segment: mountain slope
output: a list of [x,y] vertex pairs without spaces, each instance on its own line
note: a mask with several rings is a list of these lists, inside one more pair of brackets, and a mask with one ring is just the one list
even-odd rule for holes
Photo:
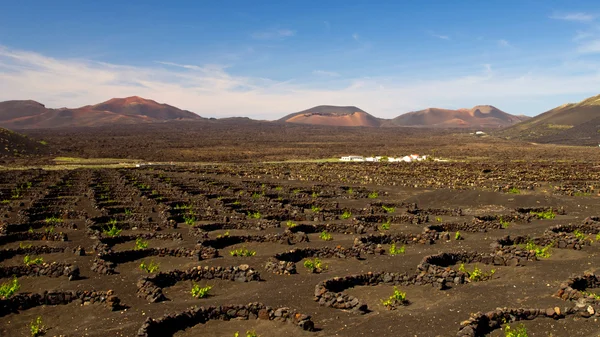
[[[569,129],[574,129],[578,126],[582,126],[587,123],[600,117],[600,94],[584,100],[578,103],[568,103],[555,108],[541,114],[529,120],[523,122],[501,131],[497,134],[509,138],[515,138],[525,140],[533,140],[544,139],[547,141],[554,139],[561,139],[564,141],[568,138],[592,137],[593,139],[594,134],[586,131],[587,136],[581,135],[577,136]],[[587,130],[587,127],[583,128],[579,128],[579,130]],[[558,136],[562,134],[565,136]]]
[[471,109],[460,109],[456,110],[433,108],[407,113],[399,116],[391,120],[390,123],[395,126],[427,127],[450,128],[493,128],[504,127],[521,122],[526,117],[520,116],[515,116],[504,112],[492,106],[486,105],[476,106]]
[[356,107],[352,106],[337,106],[321,105],[299,112],[290,114],[280,119],[279,122],[316,125],[339,126],[351,126],[355,127],[359,126],[370,127],[379,127],[381,123],[379,119]]
[[72,127],[89,127],[112,124],[148,123],[184,119],[201,119],[203,118],[191,112],[165,104],[160,104],[154,101],[134,96],[126,98],[117,98],[95,105],[72,109],[65,108],[57,109],[48,109],[44,105],[34,101],[12,101],[0,102],[0,126],[15,129],[26,129]]
[[119,114],[126,115],[145,116],[151,118],[161,120],[184,119],[199,119],[198,115],[189,111],[179,109],[170,105],[157,103],[156,101],[146,99],[136,96],[124,98],[114,98],[110,100],[90,107],[92,110],[99,111],[108,111]]

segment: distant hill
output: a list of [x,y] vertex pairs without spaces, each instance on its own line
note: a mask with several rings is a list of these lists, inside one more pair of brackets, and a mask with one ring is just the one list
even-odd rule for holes
[[151,123],[173,120],[194,120],[203,118],[193,113],[165,104],[160,104],[154,101],[135,96],[126,98],[115,98],[99,104],[72,109],[67,108],[55,109],[46,108],[43,104],[29,100],[0,102],[0,126],[12,129],[28,129],[70,127],[95,126],[115,124]]
[[280,119],[279,122],[316,125],[339,126],[351,126],[355,127],[359,126],[368,127],[379,127],[381,124],[381,120],[354,106],[337,106],[321,105],[302,111],[290,114]]
[[425,127],[444,128],[497,128],[510,126],[529,118],[525,116],[517,116],[506,113],[490,105],[481,105],[468,109],[460,109],[456,110],[433,108],[407,113],[390,120],[387,124],[391,126]]
[[562,105],[521,123],[515,125],[499,132],[498,135],[508,138],[540,142],[557,143],[577,145],[585,143],[597,144],[600,137],[598,124],[600,116],[600,94],[584,100],[578,103],[570,103]]
[[8,158],[25,157],[50,153],[50,149],[46,143],[42,141],[36,141],[24,135],[2,128],[0,128],[0,158],[4,159]]

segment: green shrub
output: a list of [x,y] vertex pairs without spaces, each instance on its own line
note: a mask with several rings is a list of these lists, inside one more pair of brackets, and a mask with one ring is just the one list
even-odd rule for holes
[[194,281],[191,291],[192,296],[195,298],[203,298],[207,297],[209,292],[212,288],[212,286],[201,287],[196,283]]
[[142,271],[146,271],[148,273],[156,273],[159,269],[159,264],[158,264],[153,261],[152,261],[148,264],[144,261],[143,260],[139,266],[139,267]]
[[403,254],[405,253],[405,247],[404,245],[399,248],[398,249],[395,243],[392,243],[389,250],[389,254],[392,256]]
[[[246,337],[259,337],[255,331],[248,330],[247,332],[246,330]],[[239,332],[235,332],[234,335],[234,337],[240,337],[240,336]]]
[[333,240],[333,238],[331,234],[326,231],[322,231],[320,234],[319,238],[325,241],[329,241]]
[[317,213],[321,211],[321,208],[315,205],[314,204],[311,208],[312,212]]
[[46,332],[46,328],[43,324],[41,316],[39,316],[29,324],[31,336],[34,337],[41,336],[45,334]]
[[374,191],[368,194],[368,198],[373,199],[378,198],[379,196],[378,192]]
[[193,213],[189,213],[184,215],[183,216],[184,223],[191,226],[195,224],[196,220],[196,218],[194,214]]
[[553,243],[551,243],[546,246],[542,247],[538,245],[536,245],[533,241],[529,240],[525,245],[525,249],[529,251],[534,251],[536,256],[536,257],[543,258],[547,258],[551,256],[551,252],[550,250],[553,245]]
[[506,228],[505,229],[509,227],[510,223],[509,221],[505,221],[502,217],[500,217],[499,222],[501,224],[502,228]]
[[435,221],[436,219],[436,222],[440,222],[441,223],[443,221],[441,217],[436,217]]
[[45,221],[46,224],[53,224],[62,223],[63,221],[63,219],[56,217],[48,217],[50,218],[46,218]]
[[579,230],[575,230],[573,233],[576,238],[580,240],[584,240],[586,239],[586,235]]
[[478,266],[474,266],[474,268],[471,272],[466,270],[464,263],[461,263],[460,268],[459,266],[459,271],[466,273],[469,279],[472,281],[476,282],[492,278],[495,273],[495,269],[493,269],[488,273],[484,273]]
[[551,208],[550,210],[538,212],[530,212],[530,214],[535,216],[540,219],[553,219],[557,216],[556,215]]
[[113,237],[119,236],[122,231],[122,229],[120,229],[115,225],[117,224],[113,224],[112,227],[110,227],[104,230],[103,233],[108,236]]
[[251,219],[260,219],[261,217],[261,213],[258,211],[254,212],[248,212],[248,218]]
[[315,273],[319,273],[328,268],[326,267],[328,266],[323,265],[321,260],[317,258],[313,258],[315,259],[306,259],[303,264],[305,268],[307,268],[310,272]]
[[133,213],[130,209],[126,208],[124,211],[125,215],[129,216],[133,214]]
[[39,257],[33,258],[28,255],[27,254],[24,258],[24,264],[28,266],[32,265],[43,264],[43,262],[44,262],[42,257]]
[[391,213],[395,212],[395,207],[390,206],[382,205],[382,207],[386,213]]
[[250,257],[256,255],[256,251],[249,250],[245,248],[241,248],[239,249],[231,250],[230,253],[231,256]]
[[463,238],[460,232],[458,230],[455,234],[455,240],[462,240]]
[[225,232],[225,233],[217,235],[217,238],[221,238],[228,237],[230,236],[230,232],[228,231]]
[[352,217],[352,213],[348,211],[343,211],[345,212],[341,215],[341,219],[348,219]]
[[23,249],[27,249],[32,247],[32,245],[30,244],[25,244],[22,242],[19,243],[19,248]]
[[20,285],[17,278],[15,277],[14,276],[12,280],[1,284],[0,287],[0,299],[7,299],[11,297],[13,295],[20,289]]
[[521,192],[518,188],[514,187],[511,187],[508,191],[508,193],[513,194],[520,194]]
[[384,300],[381,300],[382,304],[387,307],[392,307],[398,304],[407,304],[408,302],[406,297],[406,293],[401,291],[396,288],[398,287],[394,287],[394,291],[392,295],[388,298]]
[[286,226],[289,228],[293,228],[297,226],[297,223],[294,222],[290,220],[289,219],[286,223]]
[[505,337],[527,337],[529,336],[526,328],[522,323],[515,328],[511,328],[508,324],[504,329],[505,335]]
[[392,220],[388,219],[386,221],[382,223],[381,228],[381,230],[389,230],[391,226],[391,221]]
[[147,241],[142,238],[137,238],[135,242],[135,250],[140,250],[148,248],[148,241]]

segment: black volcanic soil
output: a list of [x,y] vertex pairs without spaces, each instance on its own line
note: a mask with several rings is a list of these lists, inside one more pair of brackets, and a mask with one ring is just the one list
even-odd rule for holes
[[[500,266],[492,280],[452,286],[449,290],[437,290],[428,285],[401,287],[412,304],[393,311],[386,310],[379,301],[392,293],[394,287],[385,285],[356,287],[345,291],[366,302],[372,312],[362,315],[320,305],[313,300],[315,285],[325,279],[372,271],[403,272],[414,273],[423,256],[441,252],[466,251],[491,252],[490,244],[506,235],[540,236],[549,228],[558,224],[581,223],[587,216],[599,216],[597,183],[600,173],[593,169],[597,162],[583,164],[557,163],[555,168],[544,163],[525,165],[494,163],[493,171],[483,174],[473,166],[421,163],[410,166],[411,170],[421,172],[398,184],[406,166],[350,164],[222,165],[199,167],[160,166],[136,169],[82,169],[70,171],[16,171],[0,173],[0,189],[3,195],[31,182],[16,198],[8,198],[0,204],[9,233],[24,232],[30,224],[34,232],[44,231],[44,224],[36,225],[34,217],[40,213],[65,217],[64,224],[77,224],[77,230],[56,226],[53,230],[67,233],[69,240],[65,242],[26,241],[22,244],[66,247],[65,253],[42,254],[44,261],[61,261],[79,265],[83,279],[69,282],[65,277],[18,277],[22,292],[43,292],[49,290],[112,290],[130,308],[112,312],[101,304],[36,307],[0,317],[0,336],[30,336],[28,323],[40,315],[49,330],[47,335],[86,336],[134,336],[147,317],[157,318],[195,306],[242,304],[258,301],[274,307],[285,306],[310,315],[319,331],[308,332],[286,323],[259,320],[233,321],[212,321],[178,332],[174,336],[232,336],[237,331],[255,330],[260,336],[455,336],[462,322],[472,313],[489,311],[499,307],[535,308],[566,307],[573,304],[551,296],[571,275],[596,270],[599,262],[599,245],[595,242],[579,250],[555,248],[550,257],[529,262],[524,266]],[[164,225],[178,213],[166,205],[191,205],[197,217],[196,225],[223,222],[223,216],[242,216],[241,224],[259,221],[244,219],[247,210],[260,210],[264,220],[279,214],[279,202],[293,208],[312,203],[322,205],[324,214],[333,210],[327,206],[335,202],[343,209],[354,213],[350,219],[314,220],[310,208],[303,212],[312,215],[298,224],[337,223],[351,225],[356,214],[375,202],[397,204],[394,215],[407,213],[400,203],[416,203],[420,209],[463,209],[463,216],[432,215],[426,224],[394,223],[385,234],[421,233],[424,226],[435,223],[472,221],[474,215],[501,214],[519,207],[563,207],[566,213],[551,220],[534,220],[530,222],[512,222],[506,229],[491,229],[486,232],[462,232],[463,240],[439,240],[432,244],[407,244],[405,255],[365,255],[365,260],[328,258],[322,260],[329,268],[321,274],[311,274],[298,262],[298,275],[275,275],[263,269],[266,261],[275,254],[302,247],[351,247],[355,238],[367,234],[343,234],[332,232],[333,241],[321,241],[318,233],[308,234],[310,241],[293,245],[251,242],[219,249],[221,257],[202,261],[181,257],[153,257],[163,271],[201,266],[226,266],[247,264],[259,272],[264,281],[244,283],[218,280],[199,281],[201,285],[213,285],[210,298],[194,299],[189,293],[191,282],[183,281],[163,290],[169,301],[154,304],[136,296],[136,281],[145,274],[138,267],[140,260],[117,264],[117,275],[102,275],[90,270],[96,253],[91,249],[99,241],[89,228],[107,225],[99,215],[110,210],[113,218],[144,214],[141,224],[160,226],[158,233],[181,233],[183,241],[150,239],[149,247],[178,247],[193,248],[200,238],[191,234],[189,225],[181,222],[175,230]],[[526,323],[531,336],[590,336],[600,328],[593,317],[575,321],[571,318],[556,321],[542,318]],[[287,218],[282,218],[280,228],[229,230],[229,235],[261,235],[284,232]],[[230,257],[229,250],[243,247],[256,251],[256,257]],[[23,264],[23,255],[0,261],[0,267]],[[495,189],[496,185],[520,186],[519,194]],[[133,240],[113,246],[116,251],[132,249]],[[87,256],[75,256],[70,250],[77,246],[85,247]],[[154,232],[146,229],[126,229],[120,235]],[[0,249],[19,248],[19,241],[0,245]],[[208,231],[209,239],[225,234],[225,230]],[[569,191],[585,191],[585,194],[569,195]],[[377,191],[378,197],[369,199],[368,194]],[[381,208],[373,213],[388,216]],[[480,265],[486,272],[493,267]]]
[[115,125],[108,127],[49,129],[43,130],[21,130],[34,139],[44,139],[57,155],[71,157],[98,158],[118,158],[141,159],[149,161],[204,162],[252,162],[323,159],[355,154],[366,156],[374,155],[403,156],[415,153],[459,160],[493,161],[544,160],[550,161],[563,160],[586,161],[599,159],[599,153],[596,148],[577,147],[558,147],[550,145],[534,145],[527,142],[498,139],[494,137],[477,137],[464,130],[440,130],[413,128],[379,128],[312,126],[289,123],[260,122],[234,119],[230,120],[211,120],[132,125]]

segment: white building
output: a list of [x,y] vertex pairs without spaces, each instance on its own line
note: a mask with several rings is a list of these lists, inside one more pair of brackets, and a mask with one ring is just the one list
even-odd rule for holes
[[364,162],[365,160],[363,156],[344,156],[339,160],[344,161],[360,162]]

